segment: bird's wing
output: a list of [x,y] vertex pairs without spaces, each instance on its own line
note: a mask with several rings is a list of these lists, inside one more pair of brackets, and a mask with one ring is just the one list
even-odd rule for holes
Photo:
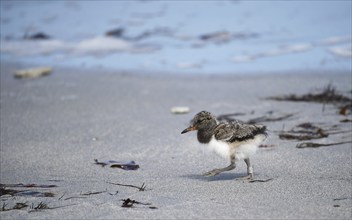
[[236,122],[234,123],[221,123],[217,125],[214,131],[215,139],[230,142],[240,141],[244,140],[254,138],[255,135],[260,134],[266,135],[266,127],[262,125],[246,124]]

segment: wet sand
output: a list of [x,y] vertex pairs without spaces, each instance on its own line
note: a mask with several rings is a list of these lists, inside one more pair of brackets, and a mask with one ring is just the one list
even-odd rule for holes
[[[26,66],[1,63],[1,184],[53,184],[58,187],[46,188],[29,188],[35,191],[55,193],[53,197],[13,196],[1,195],[1,208],[6,203],[6,210],[18,203],[26,203],[29,207],[19,210],[0,211],[1,219],[33,218],[38,219],[50,218],[71,219],[225,219],[350,219],[352,210],[351,165],[351,143],[317,148],[298,149],[295,145],[301,141],[279,139],[278,132],[289,130],[299,124],[309,122],[328,129],[348,132],[328,135],[328,137],[311,141],[319,143],[331,143],[351,140],[351,123],[341,123],[340,120],[352,117],[339,115],[335,105],[303,102],[279,102],[265,98],[288,94],[302,94],[315,91],[331,83],[341,93],[351,96],[351,76],[348,72],[322,73],[289,73],[257,75],[202,75],[150,74],[119,72],[108,70],[87,70],[55,68],[53,74],[35,79],[14,79],[14,71]],[[269,137],[265,144],[270,147],[260,149],[252,159],[255,179],[273,179],[267,182],[236,181],[235,178],[246,174],[245,162],[240,161],[235,170],[209,178],[201,176],[205,171],[229,165],[223,159],[205,151],[203,146],[197,143],[195,133],[180,135],[195,113],[206,110],[216,114],[244,113],[235,118],[243,121],[264,116],[277,117],[287,114],[294,114],[290,118],[272,122],[262,122],[269,128]],[[128,171],[94,164],[94,159],[126,162],[133,160],[141,167],[137,170]],[[176,115],[169,112],[173,106],[188,106],[191,110],[189,114]],[[120,207],[127,198],[146,204],[133,204],[132,208]],[[115,185],[110,183],[128,184],[138,186],[145,184],[145,190],[140,192],[137,188]],[[41,202],[54,209],[32,210]]]

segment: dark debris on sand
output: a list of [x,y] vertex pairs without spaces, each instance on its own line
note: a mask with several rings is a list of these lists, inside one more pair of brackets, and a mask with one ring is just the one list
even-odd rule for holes
[[275,116],[273,111],[270,111],[266,113],[266,115],[255,118],[250,119],[246,121],[240,121],[233,117],[238,116],[243,116],[247,114],[243,113],[236,113],[222,114],[217,117],[217,120],[220,121],[226,121],[233,122],[237,121],[239,122],[251,124],[255,124],[267,122],[274,122],[284,120],[290,118],[294,116],[294,114],[290,113],[285,113],[276,115]]
[[319,93],[313,94],[311,93],[299,96],[294,94],[284,96],[280,96],[270,97],[268,99],[279,101],[301,101],[308,102],[329,103],[341,103],[352,102],[352,99],[348,97],[338,93],[335,88],[330,84],[329,84]]
[[292,129],[289,131],[285,131],[280,133],[279,136],[280,139],[289,140],[301,140],[299,141],[306,140],[317,139],[324,138],[329,136],[329,134],[321,128],[314,125],[310,123],[303,123],[296,126]]
[[352,99],[337,92],[336,88],[330,84],[328,84],[321,92],[317,93],[310,93],[302,95],[297,95],[293,94],[289,95],[277,96],[266,98],[270,100],[283,101],[305,102],[312,102],[326,104],[332,104],[336,105],[339,109],[339,114],[344,115],[346,115],[351,114],[352,110]]
[[151,209],[156,209],[158,208],[154,206],[153,207],[151,203],[147,203],[139,202],[135,200],[132,200],[129,198],[125,199],[120,200],[123,201],[123,205],[122,203],[121,207],[128,208],[133,208],[135,203],[136,204],[147,206]]
[[4,195],[17,196],[23,196],[40,197],[54,197],[55,195],[54,193],[50,192],[42,192],[30,190],[23,190],[9,189],[2,186],[0,188],[0,196]]
[[95,164],[100,165],[103,167],[110,165],[111,168],[119,168],[125,170],[136,170],[140,168],[140,166],[133,161],[124,162],[120,162],[112,160],[104,161],[99,161],[96,159],[94,159],[95,163]]
[[298,125],[297,125],[290,130],[288,131],[281,131],[279,134],[279,138],[285,140],[295,140],[302,141],[316,139],[326,138],[330,135],[337,134],[345,133],[351,131],[347,131],[339,130],[337,126],[333,126],[329,128],[324,128],[324,129],[313,124],[308,122],[304,123],[302,123]]
[[325,144],[320,143],[306,142],[300,143],[296,145],[296,148],[314,148],[330,146],[339,145],[341,144],[352,143],[352,141],[348,141],[344,142],[340,142]]

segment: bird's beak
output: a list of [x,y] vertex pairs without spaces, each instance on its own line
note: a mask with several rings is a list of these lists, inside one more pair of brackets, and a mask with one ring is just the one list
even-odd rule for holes
[[182,134],[186,133],[190,131],[196,130],[196,127],[195,126],[191,126],[187,128],[180,133]]

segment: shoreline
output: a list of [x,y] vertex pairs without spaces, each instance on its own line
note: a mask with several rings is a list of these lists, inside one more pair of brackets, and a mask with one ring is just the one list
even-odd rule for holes
[[[246,76],[251,77],[283,75],[293,75],[297,74],[302,75],[311,75],[322,74],[320,75],[337,74],[339,75],[344,74],[350,74],[350,69],[320,69],[316,68],[296,69],[286,69],[270,71],[249,71],[237,72],[235,67],[233,72],[205,73],[200,70],[192,72],[172,71],[149,70],[137,69],[126,69],[112,68],[101,66],[92,67],[78,66],[63,66],[59,64],[57,65],[50,65],[54,70],[66,72],[76,71],[77,72],[90,72],[94,73],[99,72],[108,73],[137,75],[137,76],[141,75],[152,76],[167,76],[165,77],[174,76],[181,76],[210,77],[214,76],[221,77],[234,77],[238,76],[241,77]],[[49,65],[45,65],[23,62],[19,62],[1,61],[2,64],[8,67],[13,67],[17,69],[26,69],[36,67],[47,66]]]

